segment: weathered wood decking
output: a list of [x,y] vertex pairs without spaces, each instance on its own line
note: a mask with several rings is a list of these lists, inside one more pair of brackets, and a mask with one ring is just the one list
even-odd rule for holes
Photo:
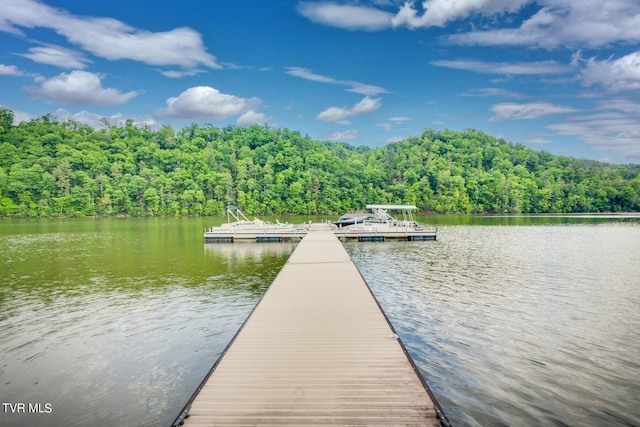
[[309,232],[299,244],[192,402],[185,426],[258,425],[393,425],[440,426],[437,407],[419,376],[365,282],[340,242],[331,231],[315,229]]

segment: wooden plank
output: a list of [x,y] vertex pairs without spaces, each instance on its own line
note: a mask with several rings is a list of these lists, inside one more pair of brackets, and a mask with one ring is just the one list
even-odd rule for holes
[[254,425],[399,425],[440,426],[435,405],[361,275],[339,241],[331,231],[314,229],[302,240],[230,346],[193,402],[185,426]]

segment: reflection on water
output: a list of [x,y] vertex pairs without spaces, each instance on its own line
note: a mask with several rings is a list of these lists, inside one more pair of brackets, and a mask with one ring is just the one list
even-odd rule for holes
[[454,424],[476,426],[501,425],[640,425],[640,311],[640,226],[604,225],[595,226],[471,227],[441,227],[438,242],[368,244],[347,243],[347,249],[376,295]]
[[[420,222],[440,225],[437,242],[346,243],[346,247],[380,301],[452,421],[458,426],[519,425],[640,425],[640,309],[640,221],[633,218],[588,218],[486,217],[420,217]],[[181,219],[131,219],[0,221],[0,389],[3,402],[51,403],[52,414],[0,414],[1,426],[76,426],[169,425],[289,257],[296,244],[203,244],[202,230],[211,224],[208,218]]]
[[168,425],[225,347],[293,250],[293,244],[203,246],[201,227],[194,221],[175,220],[121,220],[22,222],[7,221],[0,224],[0,383],[3,402],[51,404],[52,413],[13,414],[0,411],[0,426],[15,426],[152,425]]
[[607,222],[614,224],[637,224],[640,220],[640,213],[604,214],[597,213],[593,214],[530,214],[516,215],[512,214],[504,215],[475,215],[471,214],[465,215],[416,215],[416,220],[425,224],[442,225],[474,225],[497,226],[560,225],[600,225]]

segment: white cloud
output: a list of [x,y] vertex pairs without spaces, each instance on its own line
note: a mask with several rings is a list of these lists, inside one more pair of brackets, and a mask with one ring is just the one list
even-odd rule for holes
[[607,60],[599,61],[594,58],[582,59],[579,51],[574,57],[574,63],[579,66],[584,66],[579,73],[584,86],[601,85],[606,91],[615,93],[640,90],[640,51],[635,52],[615,60],[611,58]]
[[490,16],[499,13],[511,13],[516,12],[532,0],[459,0],[455,1],[447,0],[425,0],[422,4],[423,14],[419,15],[419,11],[415,6],[415,1],[408,1],[402,6],[397,14],[393,17],[392,22],[395,27],[407,25],[409,28],[430,27],[435,26],[442,27],[446,24],[451,21],[465,18],[473,14],[480,14],[486,16]]
[[475,97],[494,97],[517,98],[521,98],[526,97],[522,94],[518,93],[499,88],[479,88],[475,89],[471,89],[461,94],[462,96]]
[[156,121],[149,117],[124,116],[121,112],[110,116],[99,115],[85,110],[76,113],[72,113],[65,109],[59,108],[52,115],[61,121],[72,119],[78,122],[89,126],[95,129],[100,129],[105,127],[104,120],[113,125],[118,125],[123,124],[128,120],[132,120],[135,126],[141,126],[145,125],[151,127],[152,129],[160,126]]
[[21,76],[25,74],[14,65],[8,65],[0,64],[0,76]]
[[406,122],[412,120],[410,117],[398,116],[394,116],[396,117],[391,117],[387,120],[392,123],[378,123],[375,125],[386,131],[391,131],[395,129],[395,126],[401,126]]
[[171,78],[181,78],[183,77],[196,75],[200,73],[203,73],[205,71],[198,69],[190,69],[186,70],[158,70],[160,73],[166,77]]
[[552,141],[547,138],[540,136],[535,136],[533,137],[532,137],[527,140],[529,143],[538,144],[550,144]]
[[378,109],[383,105],[379,98],[372,98],[367,96],[350,108],[342,107],[331,107],[323,111],[315,117],[316,119],[331,122],[338,122],[349,123],[344,121],[346,118],[372,112]]
[[264,125],[270,120],[264,113],[260,113],[250,110],[243,114],[238,118],[236,122],[238,126],[244,127],[253,125],[257,124],[258,125]]
[[334,84],[345,86],[347,86],[346,91],[357,93],[363,95],[367,95],[374,96],[383,93],[389,93],[386,89],[379,86],[371,85],[349,80],[338,80],[334,78],[316,73],[304,67],[286,67],[286,73],[293,76],[304,79],[316,82]]
[[0,5],[0,30],[17,34],[22,34],[20,27],[31,28],[48,28],[65,37],[68,41],[97,56],[111,60],[128,59],[159,66],[178,66],[189,69],[204,66],[211,68],[221,68],[214,56],[206,52],[200,33],[192,29],[183,27],[164,32],[151,32],[131,27],[116,19],[73,15],[63,10],[49,6],[34,0],[1,0]]
[[324,83],[337,83],[337,80],[333,78],[315,73],[310,70],[306,68],[300,67],[286,67],[286,73],[290,75],[308,80],[313,81]]
[[391,144],[399,142],[404,140],[407,139],[399,136],[395,136],[389,138],[384,141],[384,144]]
[[76,51],[52,44],[43,44],[42,46],[29,48],[29,54],[21,54],[19,55],[39,63],[53,65],[61,68],[72,69],[81,69],[85,68],[87,63],[91,62],[80,52]]
[[344,142],[356,139],[360,136],[360,132],[356,130],[346,130],[348,131],[339,132],[335,132],[331,134],[328,138],[329,141],[338,142]]
[[162,118],[178,118],[191,119],[210,120],[214,121],[221,120],[247,112],[254,109],[261,101],[257,98],[244,98],[219,92],[217,89],[206,86],[191,87],[176,97],[169,98],[166,102],[167,106],[154,112],[154,116]]
[[640,2],[624,0],[609,0],[605,2],[598,0],[538,0],[537,4],[542,6],[538,11],[518,27],[469,32],[450,35],[448,40],[455,43],[473,45],[519,45],[552,48],[560,46],[599,47],[616,42],[640,42]]
[[200,34],[189,28],[177,28],[171,31],[155,33],[134,29],[116,21],[98,18],[79,27],[65,29],[64,33],[70,41],[78,44],[95,55],[103,57],[111,60],[130,59],[153,65],[176,65],[191,68],[203,65],[212,68],[222,68],[216,62],[214,57],[205,51]]
[[337,122],[343,124],[350,124],[350,122],[344,119],[353,115],[352,110],[347,108],[339,107],[329,107],[316,116],[316,119],[331,122]]
[[[496,26],[492,29],[463,32],[449,35],[447,39],[453,43],[469,45],[503,45],[532,46],[545,48],[568,47],[599,47],[618,42],[640,42],[640,2],[636,0],[544,0],[425,0],[420,3],[414,0],[408,0],[394,14],[374,7],[323,1],[301,3],[297,11],[314,22],[350,30],[366,30],[371,31],[388,29],[392,27],[422,28],[427,27],[443,27],[452,22],[478,16],[485,18],[482,23],[484,28]],[[513,26],[513,20],[527,6],[536,11],[518,26]],[[388,9],[398,2],[373,2]],[[502,29],[497,25],[506,25]]]
[[640,124],[637,119],[640,115],[640,102],[627,98],[611,98],[599,103],[594,110],[586,114],[580,114],[572,115],[562,122],[547,125],[546,128],[555,131],[558,135],[575,137],[596,149],[622,154],[631,162],[640,162]]
[[221,64],[224,68],[228,69],[239,70],[245,70],[252,69],[253,67],[245,65],[239,65],[234,63],[228,62],[221,62]]
[[569,107],[556,105],[545,102],[534,102],[521,104],[513,103],[503,103],[492,105],[491,110],[496,114],[490,118],[490,121],[510,120],[529,119],[534,119],[553,114],[560,114],[574,112],[579,110]]
[[13,124],[16,125],[22,122],[26,122],[34,118],[34,116],[28,113],[21,111],[13,109],[11,107],[1,104],[0,105],[0,109],[8,109],[12,111],[14,116],[14,119]]
[[617,111],[626,113],[640,117],[640,103],[637,99],[633,100],[628,98],[620,97],[614,98],[609,98],[605,100],[598,103],[598,108],[608,110]]
[[102,120],[106,118],[107,119],[112,122],[116,122],[121,116],[119,115],[108,117],[103,116],[92,113],[85,110],[81,110],[80,112],[74,114],[65,109],[59,108],[52,114],[57,120],[64,121],[72,119],[80,123],[85,124],[95,129],[103,128],[105,126]]
[[99,75],[81,70],[76,70],[69,73],[62,73],[58,76],[47,79],[39,79],[39,86],[30,86],[23,88],[26,92],[36,97],[45,99],[49,102],[60,103],[67,105],[88,105],[103,106],[123,104],[135,97],[138,93],[134,91],[122,93],[115,89],[102,87],[101,78]]
[[470,60],[437,60],[430,63],[437,66],[477,72],[493,74],[522,75],[533,75],[560,74],[569,72],[574,69],[568,65],[564,65],[552,60],[531,62],[516,62],[512,63],[506,62],[485,62]]
[[375,31],[390,28],[393,14],[372,7],[355,5],[345,5],[332,2],[303,2],[298,7],[299,13],[314,22],[344,29],[351,30],[358,30]]
[[16,124],[29,121],[35,118],[36,117],[31,114],[26,112],[15,110],[13,110],[14,116],[14,124]]
[[398,124],[402,124],[407,121],[410,121],[411,119],[412,118],[401,116],[395,116],[397,117],[393,117],[389,118],[389,120]]
[[348,86],[347,91],[363,95],[367,95],[374,96],[383,93],[389,93],[386,89],[379,86],[365,84],[357,82],[349,81],[342,81],[338,83]]
[[356,115],[373,112],[379,108],[383,104],[379,98],[372,98],[367,96],[352,107],[352,112]]

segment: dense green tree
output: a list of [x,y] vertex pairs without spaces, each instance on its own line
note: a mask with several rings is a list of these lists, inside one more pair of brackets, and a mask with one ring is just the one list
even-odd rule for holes
[[5,109],[0,109],[0,142],[4,141],[4,137],[9,131],[13,125],[14,118],[14,114],[11,110]]
[[147,126],[136,127],[131,120],[116,126],[103,119],[104,129],[97,130],[72,120],[60,122],[48,115],[16,125],[11,110],[0,109],[0,217],[35,217],[103,215],[221,215],[227,204],[239,205],[250,215],[277,214],[336,214],[362,208],[368,203],[414,203],[421,211],[477,213],[640,211],[640,165],[614,165],[553,155],[506,142],[473,129],[460,132],[425,130],[421,135],[379,148],[354,147],[347,144],[314,141],[294,131],[256,126],[245,128],[192,124],[176,132],[168,125],[154,131]]

